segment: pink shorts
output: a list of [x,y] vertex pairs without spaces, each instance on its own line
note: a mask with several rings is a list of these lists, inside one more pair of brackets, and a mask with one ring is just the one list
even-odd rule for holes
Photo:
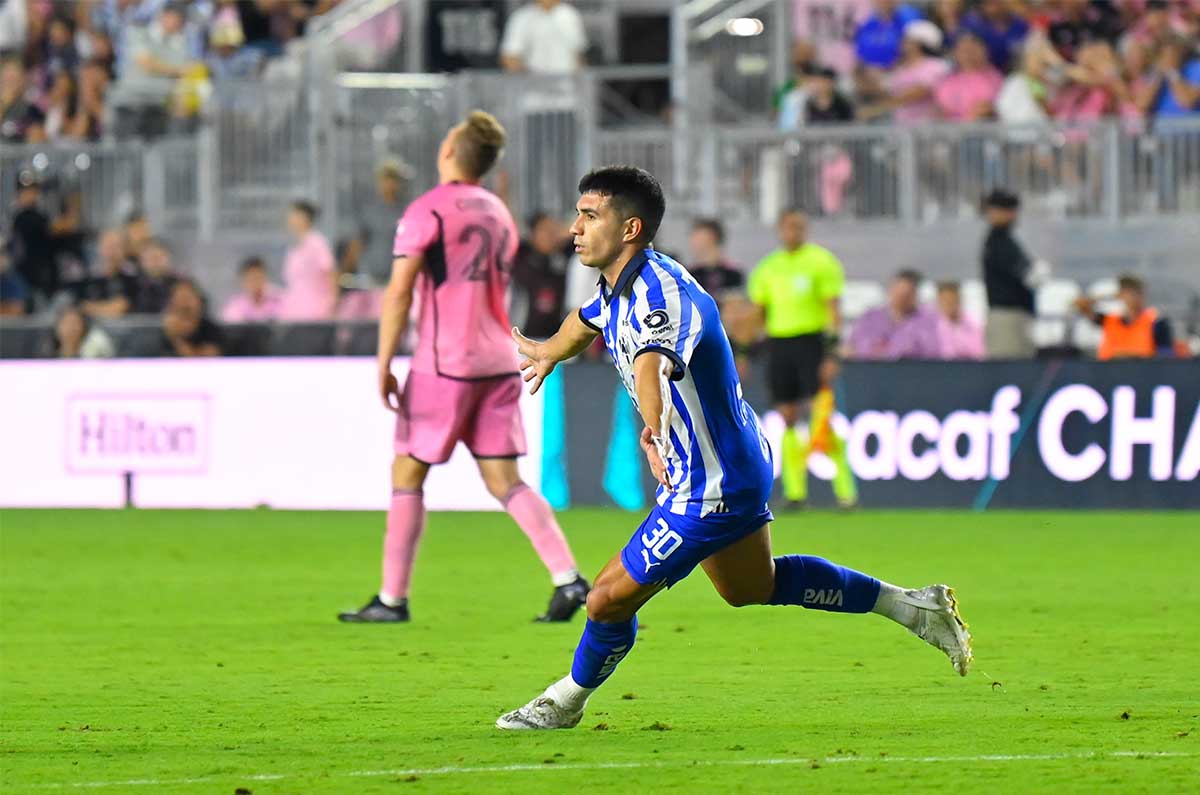
[[459,441],[463,441],[476,458],[507,458],[526,454],[526,443],[519,403],[522,382],[518,375],[478,381],[466,381],[448,378],[435,374],[410,371],[404,387],[402,410],[397,416],[394,452],[430,464],[439,464],[447,461]]

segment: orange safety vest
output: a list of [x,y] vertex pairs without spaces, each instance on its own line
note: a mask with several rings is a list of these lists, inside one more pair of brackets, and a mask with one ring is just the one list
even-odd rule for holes
[[1147,307],[1133,322],[1127,324],[1120,314],[1110,314],[1105,316],[1102,328],[1103,335],[1098,354],[1099,360],[1109,360],[1119,358],[1152,358],[1156,352],[1154,340],[1154,325],[1158,317],[1156,310]]

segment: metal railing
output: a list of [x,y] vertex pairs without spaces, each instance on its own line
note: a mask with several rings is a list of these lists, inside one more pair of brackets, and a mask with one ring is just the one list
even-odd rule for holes
[[122,220],[129,212],[144,205],[144,146],[132,143],[49,145],[13,144],[6,142],[0,150],[0,212],[8,212],[15,202],[18,175],[27,170],[43,185],[44,205],[48,210],[58,210],[73,194],[81,201],[82,222],[85,228],[97,229]]

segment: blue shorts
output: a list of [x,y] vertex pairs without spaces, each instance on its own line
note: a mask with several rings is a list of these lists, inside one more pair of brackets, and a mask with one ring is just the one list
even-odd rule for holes
[[712,513],[702,518],[674,514],[656,504],[621,552],[623,566],[633,579],[643,585],[664,583],[669,587],[683,579],[706,558],[752,533],[774,519],[766,504],[755,510],[725,513]]

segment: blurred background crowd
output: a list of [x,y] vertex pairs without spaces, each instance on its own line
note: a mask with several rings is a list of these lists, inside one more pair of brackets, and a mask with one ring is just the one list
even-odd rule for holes
[[[0,254],[0,314],[40,318],[46,334],[25,356],[182,356],[278,352],[242,330],[277,323],[366,325],[363,333],[328,332],[315,352],[370,352],[369,325],[378,312],[378,290],[389,274],[391,233],[408,200],[429,187],[420,154],[370,156],[368,187],[333,221],[324,217],[316,195],[292,194],[263,235],[273,242],[208,257],[191,238],[183,246],[170,228],[156,228],[154,208],[134,203],[99,223],[84,212],[90,198],[82,181],[44,167],[46,153],[65,147],[197,138],[222,91],[288,71],[309,27],[362,0],[0,0],[0,145],[21,157],[5,161],[6,197]],[[1056,124],[1055,153],[1080,148],[1082,169],[1093,168],[1087,125],[1107,120],[1161,136],[1171,120],[1200,118],[1200,0],[946,0],[909,4],[888,0],[795,1],[787,36],[788,62],[761,121],[785,136],[835,124],[892,128],[997,122],[1013,126],[1005,142],[1039,144],[1021,152],[1032,169],[1047,157],[1039,125]],[[844,336],[847,354],[864,358],[966,358],[1032,356],[1040,349],[1078,345],[1091,354],[1102,349],[1106,312],[1141,314],[1148,280],[1133,267],[1113,267],[1089,283],[1059,279],[1019,238],[1015,226],[1023,197],[1019,191],[987,190],[967,180],[956,198],[979,225],[976,257],[928,278],[899,256],[859,281],[852,262],[848,267]],[[688,213],[658,245],[685,262],[709,289],[727,301],[733,327],[754,260],[775,245],[796,252],[809,244],[806,219],[835,218],[856,190],[859,215],[876,192],[852,146],[810,145],[801,136],[791,151],[808,150],[816,158],[777,167],[813,184],[810,200],[783,201],[754,230],[753,258],[740,265],[724,253],[737,221]],[[463,13],[483,9],[499,20],[487,55],[435,60],[438,71],[490,68],[529,78],[580,73],[606,63],[640,63],[638,49],[657,48],[667,61],[667,33],[651,18],[622,28],[618,56],[606,55],[576,4],[551,0],[521,3],[455,1],[436,19],[435,48],[444,55]],[[514,266],[513,315],[533,335],[548,335],[582,293],[566,230],[570,207],[528,198],[510,201],[526,235]],[[1152,355],[1185,355],[1199,319],[1186,314],[1158,323]],[[969,139],[950,156],[934,154],[916,178],[934,184],[946,163],[965,169],[987,153]],[[509,200],[509,182],[542,163],[516,140],[494,189]],[[629,100],[667,122],[681,110],[645,80]],[[521,128],[527,140],[560,121],[561,108],[528,112]],[[1012,345],[984,338],[985,322],[1018,312]],[[382,17],[350,35],[399,40],[399,18]],[[763,32],[759,19],[727,19],[722,35],[749,36]],[[1161,166],[1174,176],[1200,171],[1200,164],[1184,158]],[[122,335],[122,318],[155,330]],[[1058,331],[1039,337],[1037,323],[1053,322]]]

